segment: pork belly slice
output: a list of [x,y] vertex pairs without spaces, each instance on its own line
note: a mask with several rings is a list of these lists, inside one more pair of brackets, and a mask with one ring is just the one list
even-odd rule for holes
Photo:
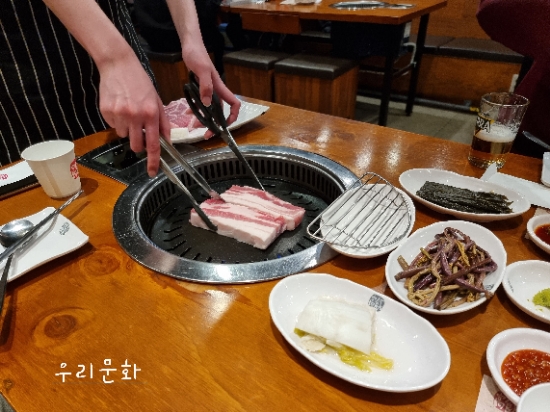
[[233,185],[230,189],[221,194],[222,199],[229,203],[241,205],[256,209],[274,216],[282,216],[286,222],[286,230],[294,230],[301,222],[305,213],[305,209],[291,204],[267,192],[254,188],[246,186],[241,186]]
[[[218,228],[218,234],[232,238],[260,249],[266,249],[286,228],[285,220],[280,217],[274,217],[258,210],[239,205],[228,203],[218,199],[208,199],[200,205],[204,212],[209,218]],[[202,220],[195,210],[191,210],[190,222],[193,226],[208,229],[207,225]]]
[[195,130],[195,129],[204,127],[196,117],[193,113],[188,104],[186,98],[182,98],[171,102],[164,107],[165,112],[170,122],[172,128],[187,128],[189,132]]

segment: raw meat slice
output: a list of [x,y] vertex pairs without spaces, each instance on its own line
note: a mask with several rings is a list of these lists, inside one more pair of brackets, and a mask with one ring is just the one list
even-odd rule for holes
[[[210,219],[218,228],[218,234],[236,239],[238,241],[249,244],[260,249],[266,249],[286,228],[285,221],[280,217],[274,217],[266,213],[253,209],[244,206],[227,203],[222,200],[214,199],[208,199],[200,205],[203,210]],[[194,226],[206,229],[209,229],[198,214],[192,209],[190,219],[190,223]]]
[[171,128],[188,128],[189,131],[199,128],[203,128],[204,127],[196,117],[193,113],[188,104],[185,98],[182,98],[171,102],[164,107],[166,114],[171,124]]
[[285,219],[287,230],[294,230],[301,222],[305,213],[305,209],[291,204],[267,192],[254,188],[246,186],[241,186],[233,185],[230,189],[221,194],[222,199],[229,203],[241,205],[256,209],[274,216],[281,216]]

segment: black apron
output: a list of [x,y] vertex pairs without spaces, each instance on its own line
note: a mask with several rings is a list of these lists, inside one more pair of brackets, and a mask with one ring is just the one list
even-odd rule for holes
[[[109,127],[101,115],[99,109],[99,73],[90,56],[42,1],[32,0],[0,0],[0,166],[19,160],[21,152],[32,144],[47,140],[63,139],[74,140],[105,129]],[[154,77],[129,16],[125,0],[97,0],[98,4],[133,48],[152,81]]]

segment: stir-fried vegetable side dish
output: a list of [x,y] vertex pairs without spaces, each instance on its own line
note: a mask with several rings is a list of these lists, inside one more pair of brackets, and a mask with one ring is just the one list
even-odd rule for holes
[[466,302],[477,301],[483,294],[488,298],[492,297],[492,293],[484,288],[483,282],[486,276],[497,269],[497,265],[488,253],[478,245],[468,236],[459,230],[449,227],[436,236],[434,240],[425,247],[420,247],[420,252],[409,265],[401,255],[397,258],[403,270],[394,276],[396,280],[405,279],[405,286],[408,290],[408,298],[417,305],[427,307],[433,304],[434,308],[440,310],[452,308]]

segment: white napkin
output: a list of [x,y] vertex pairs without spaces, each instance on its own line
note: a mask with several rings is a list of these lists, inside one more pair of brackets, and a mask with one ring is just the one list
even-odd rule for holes
[[516,177],[498,172],[496,164],[491,164],[480,178],[483,181],[491,182],[511,189],[521,194],[533,205],[534,205],[546,208],[550,208],[550,189],[540,184]]
[[14,165],[0,170],[0,187],[13,183],[33,175],[33,173],[30,167],[25,160]]
[[504,411],[509,412],[514,412],[516,409],[515,405],[509,400],[506,397],[498,388],[491,377],[487,375],[483,375],[482,381],[475,410],[475,412],[500,412]]

